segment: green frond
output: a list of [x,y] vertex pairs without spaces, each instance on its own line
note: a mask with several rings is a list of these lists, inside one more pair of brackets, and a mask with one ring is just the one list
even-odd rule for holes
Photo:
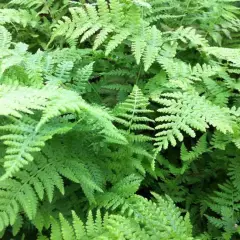
[[29,80],[30,78],[32,82],[32,86],[42,86],[43,84],[44,66],[43,68],[44,57],[44,53],[40,51],[39,51],[34,54],[26,54],[24,61],[23,59],[23,64],[22,64],[25,71],[28,76]]
[[215,104],[224,107],[226,107],[228,103],[230,95],[230,92],[227,87],[222,84],[221,83],[209,78],[204,78],[204,80],[203,80],[207,90],[206,93],[206,97]]
[[182,26],[175,31],[174,31],[170,37],[170,38],[174,39],[178,39],[182,41],[183,43],[190,42],[191,44],[191,45],[195,46],[208,47],[208,41],[202,36],[195,31],[197,30],[191,27],[187,27],[185,28]]
[[208,151],[208,146],[206,136],[206,134],[204,134],[198,141],[196,145],[197,146],[192,147],[191,151],[188,151],[186,147],[183,143],[181,147],[181,160],[186,162],[190,161],[190,162],[196,159],[204,153]]
[[3,51],[0,56],[1,56],[0,75],[1,75],[7,70],[14,66],[17,66],[23,64],[24,59],[28,48],[28,45],[25,44],[20,42],[21,43],[18,43],[14,44],[15,49],[8,49],[7,52]]
[[36,27],[38,24],[40,19],[39,18],[38,13],[33,10],[27,10],[21,9],[15,10],[17,9],[3,8],[5,9],[0,9],[0,22],[1,24],[12,23],[16,23],[24,26],[25,28],[28,24],[29,25],[32,27]]
[[211,240],[238,240],[240,235],[240,66],[240,0],[234,0],[56,0],[0,0],[0,239],[77,240]]
[[153,130],[153,128],[149,126],[149,124],[154,122],[153,120],[149,118],[147,114],[151,113],[152,111],[148,109],[147,108],[149,104],[148,98],[145,97],[142,92],[138,87],[136,84],[129,96],[124,102],[117,105],[113,111],[113,113],[115,117],[115,121],[120,124],[124,126],[125,130],[129,133],[133,133],[132,140],[136,142],[138,141],[138,135],[140,138],[140,136],[137,131],[149,130]]
[[232,136],[229,134],[225,134],[219,131],[216,131],[213,135],[212,139],[211,140],[211,145],[215,148],[223,150],[225,150],[227,145],[232,142]]
[[109,55],[110,53],[111,52],[119,45],[131,34],[128,29],[123,29],[121,32],[113,36],[109,42],[108,43],[106,49],[106,55]]
[[[125,40],[130,40],[132,43],[132,50],[138,64],[143,57],[143,59],[146,72],[156,59],[160,50],[162,43],[161,33],[155,26],[147,27],[149,24],[143,21],[141,13],[136,6],[130,6],[129,10],[126,10],[118,0],[112,0],[108,5],[105,1],[101,0],[97,2],[98,8],[87,3],[84,8],[71,8],[70,11],[72,16],[72,20],[68,17],[64,16],[62,20],[59,20],[53,31],[53,35],[49,44],[56,38],[59,36],[65,36],[67,40],[72,40],[82,36],[81,41],[82,43],[93,35],[96,35],[93,47],[94,51],[96,49],[106,41],[106,48],[105,53],[108,55]],[[132,21],[134,17],[135,24],[128,21],[128,19]]]
[[216,76],[223,72],[223,68],[217,65],[210,65],[204,64],[202,65],[198,64],[194,66],[191,66],[191,65],[179,60],[180,59],[173,59],[164,57],[160,57],[159,56],[158,61],[166,72],[167,72],[169,80],[172,84],[177,86],[183,89],[187,89],[189,84],[193,84],[195,82],[199,82],[206,81],[207,83],[211,80],[210,77]]
[[230,236],[231,236],[238,231],[235,227],[239,220],[239,211],[240,207],[239,202],[240,199],[238,190],[235,188],[231,182],[227,181],[227,182],[221,185],[219,185],[220,190],[215,192],[214,196],[211,197],[211,202],[208,203],[208,206],[216,213],[221,217],[214,217],[207,215],[206,216],[209,221],[210,222],[215,226],[218,228],[223,228],[226,233],[230,234]]
[[56,68],[55,70],[55,74],[54,74],[56,78],[60,80],[62,83],[66,82],[70,80],[70,76],[71,70],[72,70],[74,65],[72,61],[64,61],[60,63],[59,63]]
[[93,69],[93,64],[95,63],[91,63],[79,69],[73,79],[71,84],[67,84],[67,87],[68,85],[70,89],[74,89],[75,90],[81,95],[85,93],[86,93],[86,91],[87,85],[91,75],[92,75]]
[[230,164],[229,168],[229,172],[228,175],[229,175],[232,182],[234,186],[238,191],[239,193],[240,191],[240,178],[239,174],[240,166],[240,160],[238,156],[237,158],[233,159]]
[[157,148],[157,153],[163,149],[167,149],[170,143],[172,146],[176,146],[177,140],[181,142],[184,137],[182,131],[194,138],[196,136],[195,131],[197,130],[205,132],[209,125],[213,126],[218,130],[224,133],[230,132],[231,134],[233,131],[232,127],[232,123],[233,118],[230,114],[228,109],[217,106],[208,101],[204,97],[200,97],[197,93],[191,92],[187,92],[183,93],[179,92],[172,93],[163,93],[159,99],[155,99],[153,100],[164,107],[158,109],[158,112],[162,115],[155,119],[157,123],[156,129],[159,131],[156,135],[156,141],[155,145]]
[[12,37],[10,33],[5,27],[1,26],[0,27],[0,50],[3,51],[7,49],[9,49],[9,48],[11,44]]
[[44,4],[43,3],[41,0],[11,0],[9,4],[12,5],[16,5],[32,8],[32,7],[37,8],[39,7]]
[[146,32],[146,37],[145,42],[146,40],[146,45],[143,55],[144,68],[146,72],[147,71],[159,55],[159,52],[163,43],[161,33],[154,25],[153,27]]
[[36,131],[37,121],[31,118],[25,116],[20,119],[12,119],[14,123],[6,125],[0,127],[0,131],[8,132],[8,134],[3,134],[0,138],[7,147],[5,156],[4,167],[6,171],[4,175],[0,177],[3,179],[14,176],[13,175],[34,159],[32,154],[41,150],[47,140],[51,139],[55,134],[63,134],[67,132],[73,128],[74,124],[63,122],[54,122],[47,124],[43,126],[40,132]]
[[217,58],[221,60],[226,60],[231,63],[234,67],[240,67],[240,56],[239,58],[240,53],[240,49],[223,48],[217,47],[206,47],[208,48],[204,48],[204,51],[209,54],[213,55]]
[[[35,156],[35,161],[29,164],[21,171],[16,173],[13,178],[9,178],[1,181],[0,184],[0,223],[1,229],[14,224],[17,218],[19,213],[23,211],[30,220],[35,218],[39,201],[43,201],[45,194],[50,202],[53,200],[54,194],[54,189],[56,188],[64,195],[64,187],[63,176],[73,182],[80,184],[84,192],[89,199],[89,201],[94,201],[94,191],[102,191],[95,181],[95,177],[84,162],[85,162],[86,152],[82,151],[82,156],[76,155],[69,156],[69,152],[64,148],[62,147],[62,143],[54,141],[51,145],[43,149],[43,151]],[[62,151],[58,158],[55,155],[56,151]]]
[[4,116],[8,116],[11,115],[17,117],[21,117],[21,112],[24,113],[33,114],[33,110],[42,110],[46,104],[47,100],[53,96],[56,92],[54,94],[54,90],[47,87],[42,89],[37,89],[26,87],[10,85],[1,85],[0,88],[0,103],[1,107],[0,111],[0,115]]
[[110,190],[103,193],[103,194],[99,193],[97,197],[97,205],[100,207],[104,207],[104,208],[113,210],[121,208],[121,212],[124,213],[124,212],[128,212],[131,213],[131,211],[129,212],[130,208],[130,206],[127,200],[129,197],[133,196],[138,189],[142,180],[142,178],[136,175],[132,174],[132,175],[126,177],[121,180],[114,185]]
[[[64,218],[62,214],[59,215],[59,221],[53,219],[52,230],[52,235],[51,239],[56,239],[56,236],[63,240],[72,239],[103,239],[124,239],[140,240],[149,239],[164,239],[168,240],[173,239],[184,239],[191,240],[195,239],[191,235],[191,225],[188,216],[184,217],[180,216],[180,212],[169,198],[165,200],[159,196],[155,195],[157,202],[149,201],[141,197],[133,197],[132,202],[132,206],[136,215],[131,218],[115,214],[106,214],[102,217],[99,209],[96,214],[96,218],[94,220],[92,212],[89,212],[88,218],[85,225],[77,216],[75,212],[72,212],[73,223],[72,224]],[[81,229],[81,235],[79,234]]]

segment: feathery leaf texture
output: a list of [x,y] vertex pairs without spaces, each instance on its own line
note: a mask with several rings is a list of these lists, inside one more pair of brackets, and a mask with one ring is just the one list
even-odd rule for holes
[[162,116],[157,117],[155,121],[157,122],[156,130],[159,132],[156,135],[156,141],[155,145],[157,148],[157,153],[163,149],[168,149],[169,143],[173,146],[176,146],[177,141],[183,141],[184,137],[183,132],[189,135],[194,138],[196,135],[195,131],[197,130],[205,132],[207,128],[211,125],[221,132],[225,133],[229,132],[233,132],[232,125],[233,127],[233,118],[227,108],[221,108],[218,106],[214,105],[203,97],[199,96],[196,92],[176,92],[172,93],[163,93],[159,99],[154,99],[154,101],[163,106],[158,109],[158,111]]
[[[4,178],[12,175],[21,169],[24,165],[33,160],[31,153],[33,152],[40,151],[41,147],[44,146],[44,142],[52,138],[52,136],[58,133],[65,133],[70,130],[75,125],[71,124],[47,124],[50,120],[65,114],[73,113],[79,116],[79,121],[89,116],[91,116],[90,122],[95,126],[97,121],[97,127],[100,133],[105,136],[107,141],[112,141],[125,144],[126,140],[113,125],[112,122],[113,118],[104,110],[88,104],[79,96],[74,92],[68,90],[56,88],[50,88],[46,87],[42,89],[38,89],[23,87],[11,87],[2,85],[0,103],[1,106],[0,115],[7,116],[13,116],[19,118],[14,120],[14,124],[1,126],[1,130],[6,130],[10,132],[9,134],[1,136],[1,138],[8,147],[4,165],[6,172]],[[24,118],[22,112],[28,114],[33,115],[33,110],[42,110],[42,117],[38,121],[28,118]]]
[[200,156],[204,153],[208,151],[208,147],[206,138],[206,134],[204,134],[198,141],[196,145],[197,146],[192,147],[191,151],[188,151],[186,147],[183,142],[181,149],[181,160],[184,161],[192,161],[199,157]]
[[142,92],[136,84],[128,97],[123,103],[119,103],[115,108],[113,111],[113,113],[115,117],[115,121],[120,124],[124,126],[126,133],[131,135],[131,140],[135,142],[140,142],[149,140],[153,140],[151,138],[142,134],[138,134],[137,131],[150,130],[154,130],[153,128],[148,125],[155,122],[145,115],[154,112],[146,108],[149,106],[148,98],[144,96]]
[[[82,153],[81,157],[75,154],[70,157],[66,148],[61,149],[61,143],[55,141],[52,147],[56,148],[45,147],[42,153],[38,153],[34,161],[26,166],[25,169],[15,174],[14,178],[10,178],[0,181],[0,200],[1,204],[0,209],[0,229],[3,229],[9,225],[13,225],[19,216],[19,214],[22,210],[31,221],[36,215],[39,202],[44,199],[45,194],[50,202],[54,199],[54,189],[57,188],[64,195],[64,184],[63,177],[81,185],[84,192],[90,201],[94,201],[94,191],[102,191],[102,190],[96,181],[92,170],[90,170],[85,160],[86,151]],[[62,152],[57,158],[55,155],[57,150]]]
[[217,239],[231,240],[239,239],[240,231],[240,163],[240,80],[240,21],[239,0],[97,0],[89,1],[49,0],[2,0],[0,4],[0,239],[30,238],[39,240],[112,239],[145,240],[172,239],[204,240]]
[[[184,239],[191,240],[195,239],[191,235],[191,225],[187,214],[183,219],[179,210],[175,206],[170,198],[166,200],[155,194],[156,199],[156,203],[139,197],[133,197],[131,200],[131,204],[135,214],[132,218],[127,218],[123,216],[114,214],[105,214],[102,218],[100,210],[97,211],[95,221],[92,212],[89,212],[88,218],[86,224],[84,224],[74,211],[72,213],[72,220],[70,224],[60,212],[59,220],[53,219],[52,228],[51,240],[58,239],[66,240],[69,239],[133,239],[169,239]],[[148,222],[148,215],[155,216]]]

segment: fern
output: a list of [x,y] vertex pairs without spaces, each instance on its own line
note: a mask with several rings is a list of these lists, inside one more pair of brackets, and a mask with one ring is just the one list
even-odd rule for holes
[[[0,4],[0,239],[7,239],[210,239],[239,240],[239,170],[240,129],[239,66],[239,0],[147,0],[114,0],[78,1],[2,0]],[[151,192],[156,192],[152,198]]]
[[[144,22],[139,11],[133,5],[126,13],[121,6],[120,2],[113,0],[108,7],[105,1],[98,1],[99,9],[97,10],[93,5],[86,5],[86,10],[83,8],[71,8],[72,19],[65,17],[62,19],[65,21],[60,20],[54,30],[54,33],[50,42],[51,42],[58,36],[65,36],[70,39],[67,41],[72,41],[82,35],[81,43],[99,31],[99,33],[96,37],[93,49],[95,49],[105,42],[111,33],[111,38],[106,47],[106,55],[108,55],[120,44],[126,39],[128,38],[132,39],[132,49],[138,64],[143,56],[145,71],[150,67],[155,60],[162,44],[160,31],[153,27],[149,28],[147,23]],[[136,25],[134,26],[128,21],[124,21],[133,17]],[[83,27],[78,28],[79,24]]]
[[158,62],[162,65],[163,69],[167,72],[169,79],[169,80],[172,84],[181,88],[185,89],[189,88],[189,85],[195,82],[204,81],[208,81],[209,83],[209,78],[218,75],[223,71],[222,67],[218,66],[219,65],[214,66],[205,64],[201,66],[202,65],[198,64],[192,67],[192,66],[185,63],[177,59],[175,59],[160,57],[159,59],[158,57]]
[[[133,206],[136,211],[136,217],[129,219],[119,215],[105,215],[102,219],[100,211],[97,211],[96,219],[94,220],[91,212],[89,213],[86,225],[78,218],[75,212],[72,212],[72,225],[60,213],[59,220],[59,224],[54,218],[52,225],[52,232],[51,239],[78,239],[82,238],[89,239],[153,239],[158,238],[171,239],[175,238],[182,239],[194,239],[191,235],[191,226],[187,217],[185,218],[180,217],[179,212],[172,203],[170,199],[164,200],[156,195],[157,203],[148,202],[147,200],[138,198],[139,202],[135,204],[133,202]],[[166,211],[171,211],[174,215],[170,216],[176,218],[178,222],[176,226],[171,225],[171,223],[168,218],[170,212]],[[146,222],[146,215],[152,213],[152,220]],[[159,212],[159,216],[155,214]]]
[[162,98],[154,99],[158,104],[165,106],[165,107],[157,109],[159,113],[165,114],[156,118],[157,125],[156,129],[160,130],[156,135],[156,141],[155,145],[157,148],[157,152],[162,150],[168,148],[170,142],[171,146],[176,146],[177,140],[182,141],[184,137],[182,131],[193,137],[197,136],[194,129],[205,132],[207,128],[211,125],[223,133],[232,132],[232,120],[229,114],[227,109],[221,109],[220,107],[212,105],[210,102],[206,101],[204,97],[200,97],[195,93],[187,92],[183,93],[179,92],[169,93],[162,94]]
[[152,111],[147,109],[148,104],[149,106],[148,100],[142,93],[140,89],[135,85],[133,88],[132,92],[129,96],[124,102],[119,104],[114,110],[114,115],[116,116],[115,120],[126,128],[126,131],[130,133],[130,137],[131,141],[135,142],[151,140],[151,138],[147,136],[145,136],[141,134],[134,134],[134,131],[153,130],[149,125],[146,124],[155,122],[149,118],[145,116],[147,113],[151,113]]
[[[0,188],[1,201],[0,216],[1,229],[8,226],[8,224],[14,224],[22,209],[29,219],[33,219],[35,217],[39,200],[43,200],[45,193],[50,201],[52,201],[54,194],[54,187],[58,188],[63,195],[64,193],[64,189],[63,176],[74,182],[79,183],[82,185],[84,191],[91,201],[93,200],[93,192],[96,190],[101,192],[101,188],[95,183],[93,176],[84,163],[84,159],[78,158],[77,156],[67,159],[67,152],[62,151],[62,156],[61,154],[57,160],[54,156],[55,151],[48,147],[43,152],[43,154],[38,154],[34,162],[30,164],[22,171],[15,174],[15,178],[8,179],[1,181]],[[62,143],[55,144],[55,147],[60,147]],[[77,174],[81,171],[81,175]]]
[[[42,4],[43,6],[43,1],[39,0],[32,0],[28,1],[24,0],[11,0],[10,3],[10,5],[20,5],[26,7],[33,8],[31,7],[37,8],[41,6]],[[52,2],[51,0],[50,2]]]
[[54,122],[46,125],[41,129],[41,133],[36,131],[37,121],[28,117],[24,117],[20,119],[13,119],[13,123],[7,125],[1,126],[0,130],[9,132],[9,134],[5,134],[0,137],[4,144],[8,146],[6,152],[4,166],[6,173],[0,178],[3,179],[11,177],[28,163],[33,160],[32,152],[36,152],[41,150],[47,140],[51,139],[55,134],[63,134],[72,129],[75,124],[68,124],[65,122],[60,123]]
[[191,151],[188,151],[185,145],[183,144],[182,143],[181,150],[181,160],[184,161],[192,161],[199,157],[200,156],[204,153],[208,151],[206,137],[206,135],[203,135],[198,141],[196,145],[196,146],[193,147]]
[[185,28],[181,27],[175,31],[171,37],[171,38],[176,39],[178,39],[185,43],[185,42],[189,41],[191,45],[199,46],[203,47],[207,47],[208,46],[208,42],[204,37],[199,34],[196,33],[196,29],[191,28],[193,27],[189,27]]
[[229,61],[231,65],[236,66],[234,67],[239,67],[240,65],[239,53],[239,49],[221,48],[213,47],[210,47],[203,49],[209,54],[215,55],[218,59],[223,60],[221,59]]
[[228,233],[229,237],[228,239],[230,239],[232,235],[236,232],[237,232],[237,228],[235,227],[239,220],[239,205],[238,203],[239,199],[239,195],[238,193],[230,182],[226,182],[225,184],[219,186],[219,187],[221,191],[216,192],[212,199],[213,202],[209,204],[210,208],[215,212],[219,214],[221,217],[220,219],[215,217],[209,216],[207,216],[208,220],[214,225],[218,228],[223,228],[226,233]]
[[20,9],[20,10],[13,9],[9,9],[5,8],[6,9],[0,9],[0,20],[1,24],[11,23],[15,23],[23,25],[25,27],[29,24],[30,26],[35,27],[37,26],[40,19],[39,18],[34,10],[29,11],[29,10]]
[[0,49],[5,50],[3,49],[8,49],[10,46],[12,38],[10,33],[7,30],[7,29],[2,26],[0,26],[0,43],[1,41]]
[[86,89],[89,82],[88,82],[93,70],[93,63],[90,63],[77,71],[77,73],[76,77],[73,78],[73,82],[70,84],[68,84],[69,87],[75,90],[81,94],[82,94],[86,93]]
[[[17,87],[17,89],[10,89],[5,86],[4,85],[2,90],[8,93],[3,95],[2,102],[2,110],[1,115],[7,116],[11,115],[17,117],[22,117],[21,112],[33,114],[32,110],[42,110],[42,116],[40,120],[32,122],[32,120],[22,120],[16,121],[15,125],[6,125],[1,128],[9,131],[14,134],[1,136],[5,143],[10,147],[8,151],[9,155],[6,156],[5,168],[7,169],[6,176],[11,176],[26,164],[33,159],[30,153],[40,150],[39,146],[43,146],[45,141],[49,139],[56,133],[59,131],[64,133],[64,124],[62,129],[57,127],[52,129],[47,127],[44,131],[45,124],[54,118],[67,113],[73,113],[82,114],[82,118],[89,114],[92,116],[92,124],[98,123],[98,130],[108,137],[108,141],[121,142],[125,144],[126,140],[119,132],[116,136],[117,130],[110,121],[113,120],[108,113],[87,104],[76,94],[67,90],[63,90],[57,89],[61,92],[53,92],[52,88],[38,89],[34,89],[22,87]],[[23,124],[20,129],[16,128],[18,124]],[[29,105],[30,100],[33,104]],[[23,90],[25,95],[21,94]]]

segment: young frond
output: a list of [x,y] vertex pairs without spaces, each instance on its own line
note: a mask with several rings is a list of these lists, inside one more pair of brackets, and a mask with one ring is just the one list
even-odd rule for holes
[[51,89],[47,87],[42,89],[36,89],[28,87],[17,86],[11,85],[0,85],[0,115],[4,116],[8,116],[21,117],[21,113],[24,113],[33,114],[33,110],[43,110],[47,102],[47,100],[54,96],[54,94],[56,94],[55,90]]
[[107,111],[103,109],[96,106],[92,106],[84,101],[77,93],[72,91],[59,88],[55,86],[47,86],[41,89],[32,88],[28,87],[12,86],[1,85],[0,88],[0,115],[7,116],[12,116],[20,118],[22,117],[22,113],[33,114],[33,110],[38,110],[42,111],[42,115],[40,120],[36,126],[36,131],[38,132],[42,126],[52,119],[59,116],[63,114],[71,113],[76,114],[80,118],[84,119],[85,117],[90,116],[89,123],[96,125],[103,135],[110,141],[121,143],[126,143],[126,140],[118,131],[112,124],[113,118],[109,115]]
[[9,4],[12,5],[18,5],[24,7],[31,8],[35,8],[35,9],[43,5],[45,3],[41,0],[11,0]]

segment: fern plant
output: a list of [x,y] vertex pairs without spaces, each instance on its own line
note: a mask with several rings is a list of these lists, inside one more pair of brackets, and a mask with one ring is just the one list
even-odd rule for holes
[[[177,238],[182,239],[195,239],[191,237],[191,226],[189,222],[188,216],[179,219],[176,225],[172,225],[171,221],[168,216],[173,213],[171,217],[179,218],[179,211],[173,204],[170,199],[166,200],[156,195],[157,199],[157,203],[153,203],[141,198],[135,197],[132,198],[132,206],[135,211],[136,216],[131,218],[130,219],[120,215],[111,215],[105,214],[102,218],[100,210],[97,210],[96,219],[93,218],[92,212],[89,213],[86,225],[78,218],[75,212],[72,212],[72,225],[65,219],[60,212],[59,220],[53,219],[52,222],[51,239],[154,239],[158,238],[171,239]],[[154,221],[148,222],[146,218],[149,214],[156,214],[156,210],[159,214]],[[158,231],[151,230],[153,227]],[[41,239],[41,236],[37,239]]]
[[180,0],[102,0],[78,1],[2,0],[0,6],[0,239],[166,239],[205,239],[238,240],[240,235],[239,226],[239,193],[240,103],[239,12],[239,1],[235,0]]

